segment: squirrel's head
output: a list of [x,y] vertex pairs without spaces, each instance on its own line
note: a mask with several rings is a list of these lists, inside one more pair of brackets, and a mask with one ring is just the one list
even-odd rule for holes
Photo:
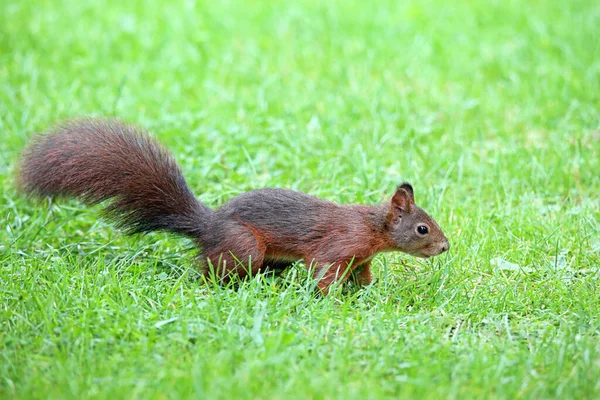
[[424,210],[415,205],[413,187],[408,183],[403,183],[396,191],[391,200],[389,206],[389,210],[386,216],[386,226],[395,250],[396,249],[414,256],[427,258],[432,256],[436,256],[448,250],[450,246],[448,241],[444,234],[434,219],[429,216]]

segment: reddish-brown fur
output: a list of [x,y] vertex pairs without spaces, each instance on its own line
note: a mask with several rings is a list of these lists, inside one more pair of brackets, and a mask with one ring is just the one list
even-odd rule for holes
[[449,249],[448,241],[435,221],[415,204],[412,186],[405,183],[398,188],[390,201],[377,205],[341,205],[298,192],[282,189],[261,189],[243,193],[217,209],[212,210],[197,200],[189,189],[177,164],[166,150],[137,128],[112,120],[80,120],[63,125],[51,133],[36,137],[23,155],[18,181],[22,191],[33,195],[78,197],[91,204],[112,200],[105,209],[108,216],[132,233],[165,230],[192,237],[201,249],[201,260],[207,264],[206,273],[213,271],[218,278],[225,281],[236,275],[241,277],[270,269],[280,271],[299,259],[312,269],[320,290],[326,294],[333,282],[342,282],[354,271],[353,277],[359,284],[369,284],[372,279],[370,265],[372,257],[379,252],[397,250],[421,257],[435,256]]

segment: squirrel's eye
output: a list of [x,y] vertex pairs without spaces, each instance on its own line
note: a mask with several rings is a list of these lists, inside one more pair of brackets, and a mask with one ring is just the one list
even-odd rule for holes
[[421,235],[426,235],[428,233],[428,229],[427,226],[423,225],[421,225],[417,227],[417,232]]

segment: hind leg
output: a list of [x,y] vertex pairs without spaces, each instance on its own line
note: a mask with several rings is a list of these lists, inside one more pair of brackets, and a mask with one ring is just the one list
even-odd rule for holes
[[255,236],[251,231],[244,227],[236,224],[228,227],[227,232],[226,239],[219,241],[214,248],[206,249],[204,255],[211,267],[207,269],[205,275],[210,274],[212,270],[218,280],[225,283],[230,281],[234,277],[244,278],[248,275],[254,275],[261,269],[266,248],[264,242]]

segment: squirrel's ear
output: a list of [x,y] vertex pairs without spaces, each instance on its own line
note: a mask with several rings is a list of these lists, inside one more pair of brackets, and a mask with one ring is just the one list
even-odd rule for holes
[[408,189],[403,186],[408,184],[404,184],[398,188],[396,192],[392,198],[391,203],[392,207],[403,212],[407,212],[410,211],[411,205],[414,204],[414,199],[411,185],[408,185]]

